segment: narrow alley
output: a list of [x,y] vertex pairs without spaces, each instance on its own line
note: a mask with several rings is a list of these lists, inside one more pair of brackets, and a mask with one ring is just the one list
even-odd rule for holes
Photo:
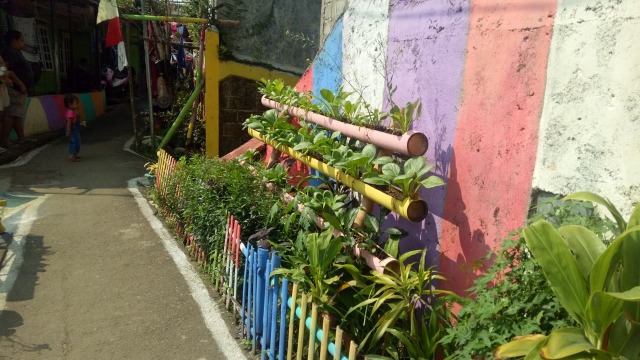
[[67,140],[62,137],[38,149],[28,157],[0,167],[0,196],[10,200],[2,222],[13,236],[5,233],[2,237],[10,243],[0,273],[0,359],[204,359],[245,358],[227,323],[227,316],[217,312],[217,304],[182,250],[158,220],[139,189],[146,160],[123,149],[132,134],[129,106],[119,106],[91,124],[82,134],[81,161],[71,162],[67,153]]

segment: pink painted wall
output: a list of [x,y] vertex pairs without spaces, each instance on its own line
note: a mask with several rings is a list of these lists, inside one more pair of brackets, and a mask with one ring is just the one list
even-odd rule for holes
[[440,269],[450,279],[443,285],[461,294],[471,285],[478,271],[473,266],[503,239],[510,231],[522,226],[526,218],[530,200],[531,180],[534,168],[540,115],[545,84],[545,76],[555,9],[555,0],[537,0],[535,6],[528,6],[523,2],[511,1],[497,2],[493,0],[477,0],[472,2],[463,92],[448,179],[444,220],[440,237]]

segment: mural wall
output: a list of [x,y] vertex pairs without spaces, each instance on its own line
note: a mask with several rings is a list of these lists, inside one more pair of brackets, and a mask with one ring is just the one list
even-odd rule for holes
[[[26,136],[65,129],[66,124],[64,117],[65,108],[63,100],[65,95],[47,95],[27,98],[27,108],[24,118],[24,128]],[[104,92],[77,93],[81,103],[78,112],[82,118],[89,122],[93,121],[105,113],[105,99]],[[11,135],[15,140],[15,132]]]
[[[427,134],[431,145],[425,158],[436,165],[435,172],[445,180],[446,186],[422,191],[421,196],[429,202],[430,216],[421,223],[414,224],[398,218],[389,218],[386,225],[400,224],[412,233],[401,242],[402,250],[428,247],[431,259],[450,280],[443,286],[463,293],[480,270],[477,262],[512,231],[523,225],[537,190],[559,194],[582,190],[596,192],[610,198],[627,216],[640,197],[640,53],[633,39],[640,25],[640,9],[635,0],[516,0],[507,1],[485,0],[351,0],[341,19],[335,25],[298,87],[316,92],[323,88],[336,89],[341,86],[358,92],[372,105],[388,110],[393,102],[401,105],[420,98],[424,110],[413,128]],[[388,86],[398,87],[391,97]]]

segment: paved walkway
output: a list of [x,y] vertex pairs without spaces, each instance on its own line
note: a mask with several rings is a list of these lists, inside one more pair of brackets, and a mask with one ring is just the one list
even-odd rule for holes
[[9,197],[9,207],[3,222],[13,234],[7,255],[0,272],[0,359],[203,359],[246,358],[226,322],[228,314],[218,312],[217,304],[180,248],[152,213],[151,209],[140,193],[135,178],[143,174],[145,160],[122,149],[132,133],[129,108],[120,106],[91,125],[82,135],[81,162],[73,163],[68,160],[66,138],[60,138],[42,148],[29,160],[22,158],[20,166],[0,165],[0,196]]

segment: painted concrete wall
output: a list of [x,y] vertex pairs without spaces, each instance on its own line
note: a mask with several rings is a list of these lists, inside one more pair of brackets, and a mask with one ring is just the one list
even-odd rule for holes
[[640,198],[640,54],[638,48],[638,30],[640,26],[640,4],[636,1],[621,1],[617,2],[560,0],[558,6],[547,74],[547,84],[540,127],[540,140],[536,159],[533,186],[550,192],[563,194],[585,189],[604,194],[621,209],[625,217],[630,214],[632,207]]
[[[640,199],[640,53],[634,43],[640,23],[640,8],[635,0],[604,1],[600,0],[404,0],[376,1],[352,0],[305,75],[303,88],[318,92],[323,88],[335,89],[341,85],[362,88],[368,100],[387,111],[393,102],[402,105],[420,98],[424,112],[412,128],[426,133],[431,144],[425,158],[436,165],[434,172],[446,181],[443,187],[421,191],[421,196],[429,203],[430,215],[422,223],[413,223],[391,216],[384,225],[400,225],[411,232],[401,243],[402,250],[428,247],[429,257],[449,279],[443,286],[463,294],[482,268],[481,258],[511,232],[524,224],[535,190],[564,194],[580,190],[596,192],[608,197],[627,215]],[[377,57],[385,60],[382,73],[374,71]],[[392,96],[386,91],[385,82],[390,82],[398,89]],[[387,44],[376,48],[381,39]],[[328,66],[327,53],[333,59]]]
[[346,91],[355,92],[354,96],[360,96],[374,108],[381,108],[383,103],[383,92],[385,81],[385,67],[389,19],[388,14],[388,0],[351,0],[348,4],[348,9],[344,16],[344,24],[342,49],[343,55],[343,86]]
[[[63,100],[65,95],[47,95],[27,98],[26,112],[23,120],[25,133],[26,136],[48,132],[61,130],[65,128],[66,124],[64,117],[65,108]],[[95,121],[99,117],[103,115],[105,111],[105,99],[104,92],[76,93],[80,100],[80,106],[78,112],[82,118],[89,122]],[[15,139],[15,133],[12,133],[12,138]]]

